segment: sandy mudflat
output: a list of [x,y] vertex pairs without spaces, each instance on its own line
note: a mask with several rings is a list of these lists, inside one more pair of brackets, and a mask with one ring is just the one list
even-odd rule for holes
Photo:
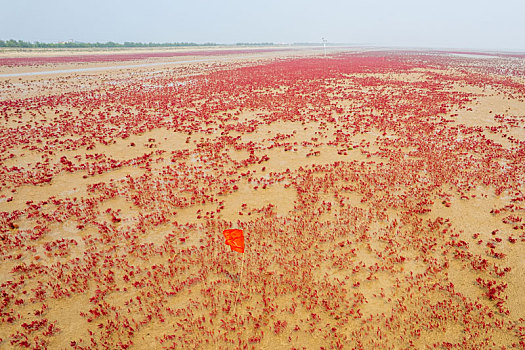
[[[525,59],[503,57],[477,58],[434,53],[340,50],[325,57],[321,49],[137,59],[0,66],[0,75],[35,72],[47,74],[0,77],[0,254],[0,348],[134,348],[377,349],[381,348],[454,349],[523,348],[525,257]],[[246,253],[231,252],[221,235],[225,228],[243,228],[245,235]],[[98,70],[58,72],[86,68]]]

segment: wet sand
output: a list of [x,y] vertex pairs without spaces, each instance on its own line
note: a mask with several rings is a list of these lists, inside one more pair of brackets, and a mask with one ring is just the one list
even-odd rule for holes
[[[13,348],[215,348],[296,349],[411,348],[523,348],[525,258],[525,74],[523,58],[452,56],[448,54],[354,50],[327,55],[312,49],[236,55],[181,58],[0,67],[0,75],[130,65],[139,67],[0,78],[1,182],[0,347]],[[222,229],[243,228],[246,240],[245,254],[233,253],[224,243]]]

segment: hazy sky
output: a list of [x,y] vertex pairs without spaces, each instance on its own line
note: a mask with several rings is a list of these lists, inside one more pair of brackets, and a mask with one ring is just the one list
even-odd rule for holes
[[0,0],[0,39],[10,39],[53,42],[71,39],[84,42],[109,41],[173,42],[177,41],[230,43],[243,42],[320,42],[323,36],[331,42],[413,47],[503,49],[525,51],[525,0],[368,0],[339,1],[335,0],[229,0],[215,1],[193,0],[183,1],[171,0]]

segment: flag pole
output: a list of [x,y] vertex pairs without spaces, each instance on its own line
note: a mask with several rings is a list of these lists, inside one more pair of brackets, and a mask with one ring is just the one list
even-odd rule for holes
[[241,269],[239,283],[238,290],[236,296],[234,308],[234,318],[236,315],[236,311],[239,295],[242,283],[243,272],[244,264],[245,259],[246,255],[245,253],[241,253],[243,254],[243,259],[241,265]]

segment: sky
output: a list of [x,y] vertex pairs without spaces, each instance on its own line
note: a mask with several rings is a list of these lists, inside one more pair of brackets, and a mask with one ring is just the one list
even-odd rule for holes
[[28,41],[56,42],[70,40],[85,42],[127,41],[140,42],[211,42],[229,44],[241,42],[268,42],[281,43],[320,42],[323,37],[331,43],[398,47],[445,48],[525,51],[525,0],[431,0],[317,0],[223,0],[219,1],[189,0],[185,1],[171,0],[0,0],[0,40],[12,39]]

